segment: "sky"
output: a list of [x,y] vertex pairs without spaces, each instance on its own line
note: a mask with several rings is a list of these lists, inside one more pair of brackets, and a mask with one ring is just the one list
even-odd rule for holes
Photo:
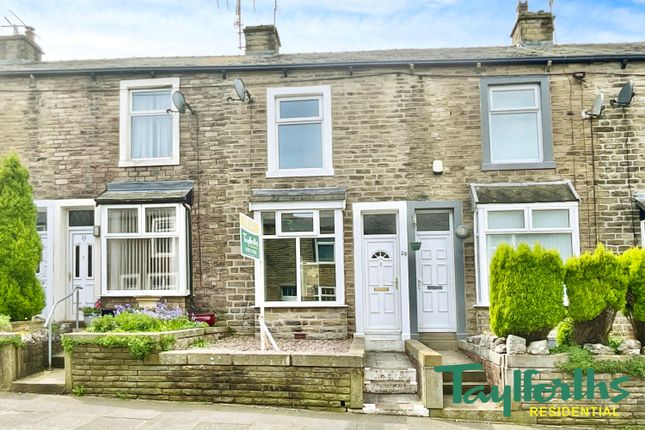
[[[237,55],[243,53],[238,47],[238,35],[235,26],[235,0],[0,0],[0,18],[6,26],[5,16],[15,23],[11,10],[27,24],[35,27],[46,61],[77,59],[134,57],[225,55]],[[378,49],[495,46],[510,45],[510,33],[515,21],[517,0],[277,0],[276,22],[282,43],[281,53],[345,51]],[[599,43],[645,41],[645,0],[554,0],[556,43]],[[242,25],[273,24],[274,0],[254,0],[242,0]],[[548,10],[549,0],[529,0],[529,11]],[[0,35],[12,34],[12,28],[0,28]]]

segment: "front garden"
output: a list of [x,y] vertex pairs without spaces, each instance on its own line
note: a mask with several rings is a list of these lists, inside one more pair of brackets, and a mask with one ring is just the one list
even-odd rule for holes
[[[460,343],[460,349],[484,365],[490,383],[501,391],[506,386],[520,385],[525,394],[531,383],[516,376],[528,371],[537,382],[553,384],[539,396],[524,395],[513,398],[513,408],[530,413],[532,407],[562,405],[563,399],[574,405],[615,407],[616,416],[591,416],[583,423],[601,426],[619,422],[623,425],[645,425],[642,414],[645,409],[645,358],[642,347],[645,335],[645,250],[635,247],[618,256],[599,244],[594,252],[571,258],[564,264],[556,252],[521,244],[516,249],[501,244],[491,261],[491,277],[490,332],[470,337]],[[624,314],[632,325],[633,337],[613,337],[611,330],[618,313]],[[571,425],[580,423],[570,416],[546,415],[535,418],[537,423]],[[591,390],[571,398],[572,394],[563,384],[581,385],[584,379],[588,388],[598,380],[608,382],[604,389],[592,385]],[[628,392],[627,401],[617,394]],[[611,382],[618,378],[622,385]]]

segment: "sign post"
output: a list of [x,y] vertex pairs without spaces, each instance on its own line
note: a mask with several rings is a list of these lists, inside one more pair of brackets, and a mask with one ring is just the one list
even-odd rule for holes
[[[253,219],[241,213],[240,214],[240,249],[241,255],[256,260],[261,260],[260,239],[260,225]],[[264,304],[260,304],[260,314],[258,319],[260,327],[261,341],[261,350],[266,350],[266,340],[268,339],[274,349],[280,351],[264,320]]]

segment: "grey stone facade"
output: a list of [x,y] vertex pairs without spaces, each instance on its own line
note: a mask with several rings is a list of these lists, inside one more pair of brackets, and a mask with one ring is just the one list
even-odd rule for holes
[[[29,169],[36,199],[96,198],[111,181],[191,180],[195,182],[193,217],[193,274],[195,306],[214,310],[237,332],[250,333],[256,330],[253,262],[239,255],[238,212],[248,213],[253,189],[347,188],[347,202],[344,217],[345,308],[308,308],[267,310],[267,321],[276,333],[289,336],[294,331],[320,334],[319,326],[337,338],[355,332],[352,203],[392,201],[462,201],[464,225],[474,226],[468,187],[470,183],[571,181],[580,197],[579,224],[581,251],[589,250],[601,241],[618,252],[641,242],[637,210],[631,195],[645,191],[645,79],[645,43],[626,45],[600,45],[400,51],[385,51],[318,56],[308,54],[184,60],[173,59],[40,63],[32,66],[0,64],[0,83],[3,89],[0,155],[15,149]],[[485,77],[543,75],[548,78],[551,101],[554,169],[482,171],[480,80]],[[332,97],[334,177],[267,178],[267,87],[330,85]],[[180,88],[198,114],[180,117],[180,165],[155,167],[119,167],[119,81],[150,78],[180,77]],[[487,309],[475,308],[475,249],[472,234],[464,243],[467,332],[474,333],[487,325]],[[612,98],[630,78],[635,84],[636,97],[630,108],[607,107],[603,119],[582,120],[580,112],[590,108],[597,90]],[[249,105],[232,101],[234,77],[243,78],[255,101]],[[432,175],[432,160],[443,160],[443,175]],[[585,80],[574,79],[573,72],[586,72]],[[132,70],[140,64],[145,70]]]

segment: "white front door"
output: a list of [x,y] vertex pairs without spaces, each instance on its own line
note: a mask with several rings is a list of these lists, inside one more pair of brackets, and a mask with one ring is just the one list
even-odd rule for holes
[[399,275],[397,261],[397,238],[379,238],[369,239],[365,238],[364,243],[364,259],[367,312],[367,318],[365,330],[366,334],[373,334],[400,335],[401,325]]
[[90,228],[70,228],[69,237],[69,247],[70,253],[68,261],[70,265],[69,270],[69,278],[71,281],[70,292],[77,286],[81,286],[79,307],[89,306],[93,306],[96,299],[94,290],[95,284],[94,261],[96,253],[95,250],[95,239]]
[[[421,249],[416,252],[417,280],[417,297],[418,331],[425,332],[455,331],[456,327],[456,313],[453,245],[450,212],[427,212],[425,213],[417,213],[417,239],[421,242]],[[420,228],[426,231],[418,231]]]

